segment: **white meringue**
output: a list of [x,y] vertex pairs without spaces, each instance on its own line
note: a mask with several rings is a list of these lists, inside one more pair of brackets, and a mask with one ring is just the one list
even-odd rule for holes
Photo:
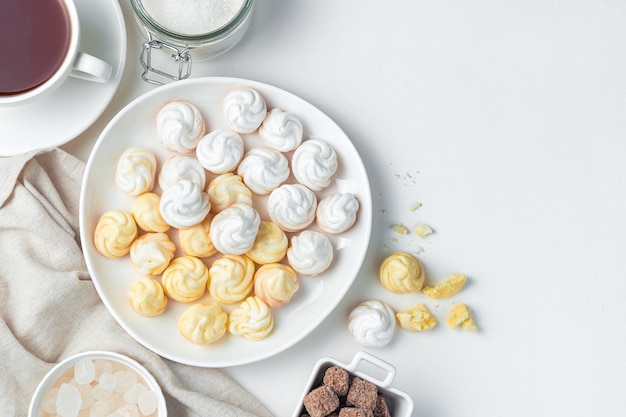
[[259,130],[259,134],[265,145],[275,150],[282,152],[288,152],[294,150],[301,144],[303,136],[303,127],[301,121],[294,113],[283,111],[277,108],[273,108],[266,116]]
[[210,210],[210,202],[207,194],[196,184],[189,180],[181,180],[165,190],[162,194],[159,207],[161,215],[165,221],[173,227],[180,228],[184,228],[193,226],[199,223],[206,217]]
[[219,212],[236,203],[246,204],[252,206],[252,194],[249,188],[243,182],[240,176],[230,173],[226,173],[220,175],[211,181],[207,187],[207,191],[213,212]]
[[317,203],[317,199],[314,193],[306,187],[300,184],[285,184],[271,192],[267,202],[267,208],[269,216],[273,222],[277,224],[284,230],[290,232],[300,231],[310,225],[314,219]]
[[319,191],[328,186],[338,167],[337,159],[337,155],[334,149],[324,141],[315,139],[311,139],[302,143],[295,151],[292,158],[292,170],[294,175],[298,182],[310,188],[315,191]]
[[218,129],[204,136],[199,142],[196,148],[196,156],[201,165],[207,170],[216,174],[222,174],[234,170],[242,159],[244,151],[244,144],[242,138],[236,133],[230,130]]
[[156,119],[157,134],[162,145],[168,150],[181,153],[186,153],[196,148],[198,142],[204,134],[206,129],[204,120],[198,108],[189,102],[181,101],[174,101],[165,105],[158,113]]
[[347,193],[330,195],[322,199],[318,204],[316,214],[316,222],[323,231],[332,234],[336,234],[341,233],[349,229],[355,223],[360,204],[353,194]]
[[254,148],[248,151],[239,165],[237,172],[251,191],[257,194],[264,195],[268,194],[283,183],[288,178],[290,173],[288,160],[283,154],[273,150],[265,148]]
[[236,203],[215,215],[210,226],[210,237],[215,247],[223,254],[241,255],[252,249],[260,224],[260,217],[257,211],[252,207],[246,204]]
[[159,185],[163,191],[179,181],[185,179],[189,180],[197,184],[202,189],[204,189],[206,184],[206,173],[203,167],[197,159],[190,156],[182,155],[176,155],[167,159],[162,166],[158,179]]
[[118,161],[115,176],[116,185],[125,193],[134,196],[153,190],[157,162],[154,152],[147,148],[131,147],[124,151]]
[[263,121],[267,113],[267,107],[265,101],[258,91],[251,88],[242,88],[231,91],[225,98],[223,113],[225,119],[230,128],[237,133],[251,133],[257,130]]
[[395,331],[396,319],[394,312],[387,304],[377,300],[370,300],[362,303],[353,310],[349,316],[349,330],[360,345],[367,347],[382,347],[387,345],[391,340]]
[[334,255],[334,250],[330,239],[321,232],[305,230],[298,235],[292,237],[291,241],[291,245],[287,251],[287,257],[290,265],[298,272],[304,275],[314,276],[325,271],[331,265]]

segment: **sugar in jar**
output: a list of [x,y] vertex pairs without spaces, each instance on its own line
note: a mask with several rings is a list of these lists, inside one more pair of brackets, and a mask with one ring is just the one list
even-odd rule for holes
[[[162,79],[178,80],[190,77],[192,60],[202,61],[216,57],[229,50],[241,40],[249,26],[254,6],[254,0],[130,0],[136,20],[146,39],[143,45],[140,60],[144,71],[141,77],[146,81],[156,84],[162,84]],[[175,62],[168,66],[170,70],[156,67],[153,54],[154,50],[162,50]]]

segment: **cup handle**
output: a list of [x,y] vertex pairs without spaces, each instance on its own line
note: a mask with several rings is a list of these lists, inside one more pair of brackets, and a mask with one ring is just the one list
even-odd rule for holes
[[70,76],[89,81],[100,83],[105,83],[110,79],[112,72],[112,65],[96,57],[83,52],[78,52],[74,61]]

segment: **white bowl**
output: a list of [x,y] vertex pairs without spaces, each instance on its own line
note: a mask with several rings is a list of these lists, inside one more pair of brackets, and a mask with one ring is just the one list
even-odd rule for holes
[[154,378],[144,367],[134,360],[126,356],[117,353],[105,351],[88,351],[67,358],[56,365],[47,373],[37,387],[33,395],[28,412],[28,417],[39,417],[44,414],[41,409],[45,395],[63,373],[83,359],[99,360],[99,359],[120,363],[138,374],[146,386],[156,394],[157,402],[157,406],[156,417],[167,417],[167,410],[164,396],[159,385]]
[[[351,376],[356,376],[362,379],[370,382],[377,386],[378,392],[384,395],[386,401],[391,415],[395,417],[411,417],[414,406],[413,402],[409,395],[391,386],[396,374],[396,370],[394,366],[387,362],[366,352],[357,352],[350,363],[346,364],[332,358],[324,358],[319,360],[315,365],[306,387],[301,396],[293,413],[292,417],[298,417],[304,414],[303,402],[305,397],[309,392],[322,384],[324,375],[327,369],[333,366],[339,366],[347,370]],[[377,376],[372,376],[369,372],[376,373]]]

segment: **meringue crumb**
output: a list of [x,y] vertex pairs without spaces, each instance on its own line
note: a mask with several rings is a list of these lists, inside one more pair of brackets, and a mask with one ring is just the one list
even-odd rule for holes
[[425,295],[432,299],[439,299],[448,298],[456,294],[462,289],[466,282],[466,278],[467,278],[465,274],[452,274],[441,284],[434,287],[425,286],[423,289]]
[[419,303],[411,309],[397,313],[396,316],[401,327],[406,330],[413,332],[418,332],[430,330],[437,325],[437,320],[430,312],[424,303]]
[[402,234],[408,234],[408,228],[402,224],[397,224],[392,226],[392,230],[397,233]]
[[451,329],[455,329],[460,328],[467,331],[477,331],[478,329],[476,324],[471,316],[470,308],[465,304],[461,303],[452,308],[446,315],[446,320],[448,324]]
[[421,207],[422,205],[423,204],[419,202],[415,202],[412,206],[411,204],[410,210],[413,211],[415,211]]
[[422,238],[427,236],[433,233],[433,229],[429,226],[426,224],[421,224],[417,226],[416,226],[414,230],[414,233],[418,236]]

